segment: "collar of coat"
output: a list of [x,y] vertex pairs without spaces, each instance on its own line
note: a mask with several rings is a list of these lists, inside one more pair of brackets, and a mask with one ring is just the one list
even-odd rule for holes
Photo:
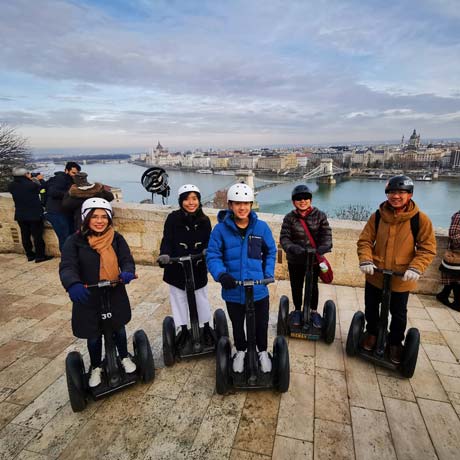
[[396,213],[395,209],[390,205],[388,201],[383,202],[379,207],[380,212],[382,220],[390,224],[404,222],[411,219],[413,216],[419,212],[419,208],[413,200],[410,200],[406,206],[406,209],[398,213]]

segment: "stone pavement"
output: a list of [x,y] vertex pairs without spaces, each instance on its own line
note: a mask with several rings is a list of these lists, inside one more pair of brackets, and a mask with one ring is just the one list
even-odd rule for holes
[[[133,306],[133,318],[128,327],[129,334],[142,327],[150,337],[157,369],[155,381],[149,385],[139,384],[102,401],[90,402],[84,412],[76,414],[70,409],[64,372],[65,357],[70,350],[82,350],[87,364],[86,343],[72,336],[70,325],[70,303],[58,280],[58,259],[40,264],[28,263],[23,255],[0,254],[2,293],[0,300],[0,459],[36,460],[57,459],[233,459],[253,460],[282,459],[458,459],[460,450],[460,314],[447,309],[430,296],[411,296],[409,303],[409,323],[421,330],[422,343],[415,376],[409,380],[356,358],[347,358],[343,347],[354,310],[363,309],[363,289],[340,286],[320,286],[320,306],[328,299],[335,300],[338,310],[336,339],[331,345],[290,339],[291,383],[289,391],[282,395],[272,392],[240,392],[223,397],[215,394],[215,363],[212,357],[178,363],[171,368],[164,368],[161,353],[161,323],[169,308],[167,287],[162,281],[162,269],[149,266],[138,266],[139,279],[127,286]],[[282,294],[289,294],[289,282],[280,281],[271,286],[270,344],[276,333],[277,305]],[[215,308],[223,306],[219,285],[210,281],[210,297]]]

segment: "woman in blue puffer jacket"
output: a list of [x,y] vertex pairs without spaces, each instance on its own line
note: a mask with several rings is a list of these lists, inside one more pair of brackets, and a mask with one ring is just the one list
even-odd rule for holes
[[[253,191],[248,185],[241,183],[230,187],[227,194],[228,209],[218,212],[218,223],[212,231],[207,251],[207,261],[208,269],[215,281],[221,282],[222,288],[222,296],[226,303],[227,308],[233,327],[234,341],[237,352],[233,359],[233,372],[243,372],[245,355],[247,344],[244,328],[245,314],[245,294],[244,287],[236,285],[236,280],[273,278],[277,249],[272,233],[268,225],[263,221],[259,220],[255,212],[251,210],[254,199]],[[269,292],[267,286],[257,284],[254,288],[254,301],[256,325],[256,340],[262,372],[271,372],[271,361],[267,351],[267,343],[269,312]]]

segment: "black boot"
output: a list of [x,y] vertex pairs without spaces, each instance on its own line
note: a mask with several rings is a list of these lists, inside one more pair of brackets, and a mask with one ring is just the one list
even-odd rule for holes
[[441,292],[439,292],[436,296],[437,300],[441,302],[443,304],[449,307],[451,306],[451,304],[449,300],[449,296],[453,287],[452,283],[444,286]]
[[454,302],[449,305],[450,307],[456,311],[460,311],[460,284],[458,283],[453,283],[452,285],[454,297]]

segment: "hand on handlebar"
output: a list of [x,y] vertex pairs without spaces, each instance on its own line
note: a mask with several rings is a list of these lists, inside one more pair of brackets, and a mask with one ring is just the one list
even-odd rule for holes
[[297,255],[298,256],[303,255],[306,253],[306,249],[300,245],[294,244],[289,247],[288,252],[293,255]]
[[404,281],[418,281],[419,277],[420,279],[420,274],[416,271],[413,269],[410,268],[405,271],[405,272],[402,279]]
[[88,301],[90,294],[89,290],[81,283],[75,283],[69,287],[67,291],[72,302],[79,303],[85,303]]
[[157,260],[158,265],[163,268],[170,263],[170,256],[167,254],[163,254],[159,256]]
[[363,273],[366,275],[373,275],[374,273],[374,269],[376,269],[377,268],[374,263],[369,261],[370,262],[364,262],[360,263],[359,267],[362,273]]
[[224,273],[222,274],[221,274],[218,280],[221,284],[224,289],[232,289],[236,287],[237,286],[236,281],[234,277],[228,273]]
[[136,275],[130,272],[121,272],[119,275],[119,277],[120,281],[124,284],[129,284],[132,280],[136,278]]

